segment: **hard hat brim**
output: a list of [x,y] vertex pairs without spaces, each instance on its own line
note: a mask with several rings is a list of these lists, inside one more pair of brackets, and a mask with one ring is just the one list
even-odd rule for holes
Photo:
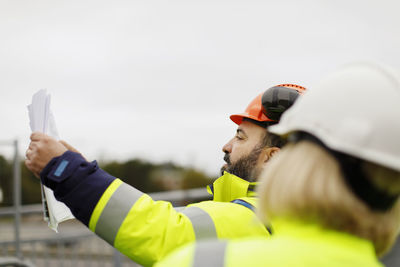
[[244,118],[245,118],[261,122],[265,122],[274,121],[269,119],[267,120],[261,120],[255,116],[250,115],[245,113],[240,113],[242,114],[234,114],[230,116],[230,118],[235,124],[240,125],[242,123],[243,119]]

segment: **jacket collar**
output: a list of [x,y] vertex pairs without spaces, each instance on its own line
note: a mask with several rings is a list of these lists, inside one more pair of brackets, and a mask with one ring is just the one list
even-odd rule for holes
[[257,195],[254,191],[256,182],[249,182],[241,178],[227,172],[223,172],[225,173],[220,177],[211,185],[207,186],[208,192],[213,195],[213,200],[223,202],[229,202],[236,199],[244,197],[253,197]]

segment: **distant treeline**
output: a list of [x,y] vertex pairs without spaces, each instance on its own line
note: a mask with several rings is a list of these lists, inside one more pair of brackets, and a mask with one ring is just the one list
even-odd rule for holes
[[[101,168],[116,177],[144,192],[154,192],[170,190],[195,188],[205,186],[213,181],[213,178],[208,177],[205,173],[191,168],[187,168],[171,163],[154,164],[140,159],[133,159],[122,162],[112,161],[114,162],[105,162],[100,164]],[[40,184],[38,179],[27,169],[22,161],[20,162],[21,168],[22,204],[33,204],[41,202]],[[13,162],[8,160],[0,155],[0,188],[2,192],[2,199],[0,206],[10,206],[13,202]]]

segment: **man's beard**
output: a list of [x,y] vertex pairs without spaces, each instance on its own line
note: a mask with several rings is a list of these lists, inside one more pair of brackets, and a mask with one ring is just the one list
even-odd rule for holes
[[262,152],[262,148],[258,146],[252,150],[249,154],[238,159],[235,163],[231,163],[229,153],[225,153],[224,160],[228,165],[221,167],[221,175],[223,175],[224,171],[237,176],[241,178],[250,182],[253,182],[257,180],[261,170],[255,167],[259,158],[260,153]]

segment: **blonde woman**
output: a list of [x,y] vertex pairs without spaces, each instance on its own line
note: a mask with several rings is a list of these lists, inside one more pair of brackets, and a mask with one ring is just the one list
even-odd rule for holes
[[272,222],[273,236],[270,240],[252,239],[225,242],[212,240],[187,246],[169,256],[157,266],[351,266],[381,266],[377,257],[384,255],[391,247],[399,231],[400,217],[400,83],[397,76],[385,68],[373,64],[361,63],[347,66],[336,72],[311,89],[288,111],[284,115],[278,125],[270,127],[269,130],[288,139],[289,143],[270,163],[261,176],[261,183],[258,189],[260,197],[260,216],[267,221]]

